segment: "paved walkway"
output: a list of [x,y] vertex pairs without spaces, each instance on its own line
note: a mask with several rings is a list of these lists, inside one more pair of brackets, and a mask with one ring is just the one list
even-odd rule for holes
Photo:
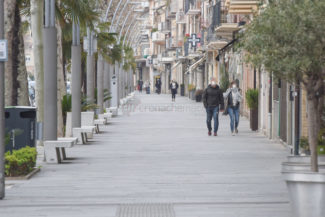
[[44,165],[40,173],[28,181],[7,182],[7,198],[0,202],[0,217],[38,217],[42,216],[61,217],[218,217],[289,217],[289,207],[287,191],[280,173],[280,163],[285,159],[286,153],[285,148],[248,129],[248,121],[241,119],[239,136],[231,137],[229,128],[228,117],[220,117],[221,124],[218,137],[208,137],[205,122],[205,115],[201,103],[196,103],[185,98],[177,98],[177,103],[172,103],[169,95],[137,95],[138,107],[128,115],[116,117],[112,123],[102,129],[103,133],[95,136],[91,144],[67,149],[67,155],[74,158],[67,163],[58,165]]

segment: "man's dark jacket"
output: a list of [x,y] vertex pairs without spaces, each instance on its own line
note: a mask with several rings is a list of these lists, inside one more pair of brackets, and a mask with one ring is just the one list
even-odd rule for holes
[[224,100],[222,91],[219,87],[218,85],[214,88],[210,85],[206,88],[203,94],[203,101],[205,108],[209,107],[213,107],[220,106],[220,110],[223,110],[224,108]]

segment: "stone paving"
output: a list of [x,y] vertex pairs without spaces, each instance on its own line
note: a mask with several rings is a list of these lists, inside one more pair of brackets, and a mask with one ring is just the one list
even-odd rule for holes
[[220,116],[220,127],[218,137],[208,137],[205,122],[205,113],[201,103],[196,103],[184,97],[178,97],[173,104],[169,95],[153,95],[137,94],[138,107],[131,108],[131,112],[113,119],[109,125],[101,128],[102,133],[95,136],[89,145],[80,145],[67,150],[68,162],[58,165],[44,165],[39,173],[30,180],[24,181],[7,181],[6,199],[0,202],[0,217],[150,217],[290,217],[287,191],[280,172],[280,165],[288,153],[283,146],[273,142],[261,135],[250,131],[248,121],[242,117],[238,136],[231,136],[228,117]]

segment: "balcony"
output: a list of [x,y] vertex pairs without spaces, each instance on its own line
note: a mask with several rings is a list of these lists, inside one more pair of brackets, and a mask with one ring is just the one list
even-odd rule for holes
[[229,14],[238,14],[249,15],[254,13],[258,11],[258,7],[259,1],[253,0],[227,0],[226,5],[229,11]]
[[179,40],[178,41],[174,38],[167,38],[166,41],[166,49],[176,49],[178,47],[182,47],[183,45],[183,41]]
[[213,51],[221,49],[227,45],[228,43],[228,41],[224,39],[219,37],[214,33],[209,33],[207,37],[208,39],[207,46],[206,44],[205,50],[209,51]]
[[188,15],[197,15],[201,13],[201,1],[199,0],[185,0],[185,14]]
[[143,51],[143,57],[146,58],[150,55],[150,48],[145,48]]
[[152,42],[158,44],[162,45],[165,44],[165,34],[164,34],[160,32],[155,32],[153,33],[152,34]]
[[158,24],[158,31],[162,32],[162,33],[166,34],[170,32],[171,32],[171,27],[170,22],[162,22]]
[[202,17],[200,21],[201,27],[206,28],[208,28],[209,27],[211,23],[209,19],[204,19]]
[[164,52],[161,57],[160,62],[161,63],[165,64],[172,63],[175,61],[175,57],[174,53]]
[[221,25],[216,28],[216,33],[218,36],[227,37],[231,37],[233,36],[233,32],[235,32],[241,29],[241,27],[237,24],[239,23],[222,23]]
[[176,0],[172,1],[171,1],[169,6],[166,9],[166,18],[169,19],[174,19],[176,17],[176,13],[177,13],[179,9],[178,5],[178,1]]
[[179,24],[186,24],[185,13],[182,11],[180,11],[176,13],[176,23]]

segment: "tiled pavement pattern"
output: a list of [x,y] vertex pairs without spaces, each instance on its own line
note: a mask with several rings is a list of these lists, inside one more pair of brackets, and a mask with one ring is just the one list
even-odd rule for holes
[[[95,136],[90,145],[78,146],[67,150],[68,162],[58,165],[43,165],[40,173],[28,181],[8,181],[7,198],[0,202],[0,217],[129,217],[140,216],[161,217],[175,214],[176,217],[290,217],[287,191],[280,172],[280,165],[288,153],[282,145],[270,141],[262,135],[250,131],[248,121],[241,119],[238,136],[232,137],[229,131],[229,117],[220,116],[220,128],[218,137],[208,137],[205,122],[205,113],[201,103],[196,103],[185,98],[177,98],[173,104],[169,95],[153,95],[137,94],[137,100],[140,104],[127,115],[117,117],[108,125],[102,129],[102,133]],[[155,211],[157,215],[147,215]],[[126,215],[124,210],[130,210]],[[159,207],[162,211],[157,213]]]

